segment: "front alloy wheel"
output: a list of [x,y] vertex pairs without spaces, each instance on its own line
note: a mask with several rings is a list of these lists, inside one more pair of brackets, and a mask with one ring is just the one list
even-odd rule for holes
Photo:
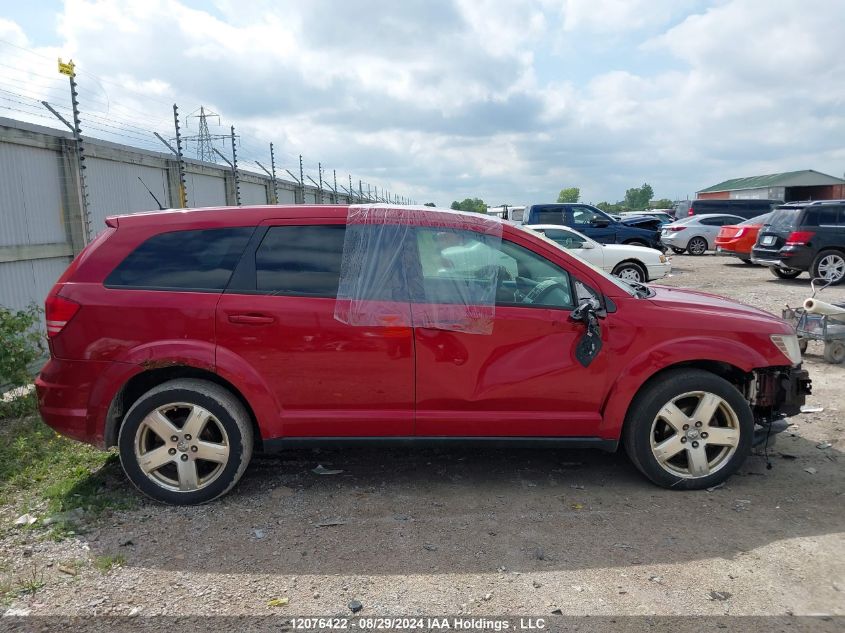
[[625,421],[622,438],[627,453],[636,467],[653,482],[664,487],[678,489],[702,489],[721,483],[737,470],[751,450],[754,428],[753,414],[747,401],[735,386],[720,376],[704,370],[686,368],[667,371],[647,383],[634,398]]
[[704,477],[716,472],[727,464],[738,447],[740,434],[737,415],[724,399],[710,392],[698,391],[681,394],[667,402],[653,419],[650,437],[652,453],[662,468],[671,474],[686,478]]
[[647,282],[647,276],[643,268],[638,264],[631,262],[624,262],[615,267],[612,274],[626,281],[641,283]]
[[823,278],[832,285],[838,284],[845,279],[845,255],[835,251],[827,251],[819,254],[813,265],[814,270],[813,275],[814,278]]

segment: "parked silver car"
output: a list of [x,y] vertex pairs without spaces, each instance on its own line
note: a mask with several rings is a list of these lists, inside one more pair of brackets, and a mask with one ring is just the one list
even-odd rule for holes
[[692,255],[703,255],[706,251],[714,248],[715,240],[722,226],[741,222],[745,220],[738,216],[723,214],[703,214],[688,217],[663,226],[661,233],[661,242],[678,254],[688,251]]

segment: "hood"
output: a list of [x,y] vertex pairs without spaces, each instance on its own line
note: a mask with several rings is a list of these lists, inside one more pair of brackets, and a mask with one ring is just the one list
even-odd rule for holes
[[656,258],[663,254],[661,251],[653,248],[634,245],[622,244],[607,244],[602,245],[602,249],[606,251],[614,252],[618,251],[630,254],[638,254],[644,257],[651,256]]
[[763,322],[768,326],[772,326],[769,333],[794,333],[793,328],[780,318],[768,312],[725,297],[703,292],[664,286],[649,286],[655,291],[655,295],[649,299],[653,304],[670,309],[711,314],[715,316],[720,316],[745,319],[759,323]]
[[629,217],[622,217],[620,223],[628,226],[656,231],[660,228],[661,222],[659,219],[652,216],[631,216]]

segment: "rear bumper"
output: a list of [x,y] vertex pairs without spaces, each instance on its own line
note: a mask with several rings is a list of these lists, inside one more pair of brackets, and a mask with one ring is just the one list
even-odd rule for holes
[[73,361],[51,358],[42,369],[35,381],[40,414],[44,422],[59,433],[73,439],[103,447],[103,433],[106,414],[113,395],[107,387],[114,377],[124,372],[115,370],[115,366],[128,367],[122,363],[95,361]]
[[795,248],[791,247],[786,247],[777,251],[755,248],[751,254],[751,261],[756,264],[783,269],[794,270],[809,270],[813,258],[812,252],[807,249],[800,247]]

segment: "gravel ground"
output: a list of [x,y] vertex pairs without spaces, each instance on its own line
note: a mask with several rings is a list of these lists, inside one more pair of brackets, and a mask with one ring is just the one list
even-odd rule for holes
[[[348,614],[351,600],[363,603],[361,615],[408,614],[548,614],[556,608],[570,615],[755,615],[845,614],[845,521],[842,458],[845,367],[825,364],[815,343],[805,358],[815,384],[810,404],[825,407],[822,412],[799,415],[771,452],[771,471],[762,456],[754,456],[725,486],[711,492],[664,491],[646,482],[623,456],[590,451],[464,450],[377,450],[295,451],[279,457],[257,457],[240,485],[220,502],[197,508],[172,508],[144,502],[135,510],[111,514],[90,525],[83,535],[53,543],[36,532],[8,531],[0,544],[0,557],[11,570],[22,575],[35,566],[46,584],[32,595],[14,599],[10,613],[79,615]],[[676,256],[669,285],[701,289],[727,295],[776,313],[787,303],[796,307],[808,294],[808,279],[778,280],[763,269],[716,257]],[[121,556],[126,560],[105,573],[92,563],[101,556]],[[310,472],[318,463],[344,472],[322,477]],[[828,300],[845,301],[845,288],[824,292]],[[267,605],[276,598],[289,600],[286,606]],[[75,576],[59,570],[75,564]],[[118,476],[114,485],[129,486]]]

